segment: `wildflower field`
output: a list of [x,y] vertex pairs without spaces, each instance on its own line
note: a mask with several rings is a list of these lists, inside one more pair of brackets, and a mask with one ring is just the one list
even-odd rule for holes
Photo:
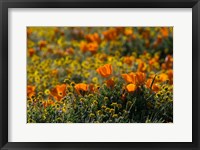
[[27,27],[27,122],[31,123],[173,123],[173,27]]

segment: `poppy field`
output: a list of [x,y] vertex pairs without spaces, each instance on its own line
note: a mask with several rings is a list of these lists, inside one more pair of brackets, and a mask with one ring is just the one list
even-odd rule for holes
[[173,27],[27,27],[27,123],[173,123]]

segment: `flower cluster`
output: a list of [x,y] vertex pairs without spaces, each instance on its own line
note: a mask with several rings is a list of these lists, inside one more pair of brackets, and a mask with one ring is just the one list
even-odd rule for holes
[[173,27],[27,27],[27,122],[30,123],[122,123],[158,123],[156,122],[168,123],[173,122]]

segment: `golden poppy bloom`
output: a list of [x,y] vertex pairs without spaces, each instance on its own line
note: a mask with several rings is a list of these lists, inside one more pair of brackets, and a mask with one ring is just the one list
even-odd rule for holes
[[27,28],[27,36],[30,36],[32,33],[33,32],[31,28]]
[[104,38],[107,40],[113,40],[117,38],[118,34],[116,29],[115,28],[111,28],[103,32]]
[[84,41],[83,40],[80,44],[80,50],[84,53],[88,51],[89,51],[93,54],[96,53],[99,47],[98,43],[96,42],[92,42],[88,43]]
[[32,57],[35,53],[35,49],[31,48],[29,48],[28,51],[29,56]]
[[164,27],[163,26],[160,30],[161,33],[164,38],[167,38],[169,34],[168,28]]
[[88,42],[95,42],[100,43],[101,41],[100,37],[99,37],[98,33],[93,33],[95,34],[87,34],[85,37]]
[[100,67],[96,70],[98,73],[99,74],[103,77],[107,78],[108,77],[112,74],[112,66],[110,64],[106,64],[106,65]]
[[123,62],[130,66],[131,66],[134,60],[135,59],[131,56],[128,56],[124,58]]
[[51,95],[58,101],[60,101],[66,94],[66,84],[61,84],[63,85],[56,85],[56,87],[51,90]]
[[158,84],[154,83],[153,82],[152,88],[151,86],[151,82],[152,84],[153,79],[148,79],[145,84],[149,89],[151,87],[151,89],[155,92],[158,92],[160,90],[160,86]]
[[167,80],[169,80],[168,75],[164,73],[162,73],[158,75],[157,80],[161,82],[163,82]]
[[173,70],[171,69],[169,69],[167,73],[168,75],[169,81],[170,79],[170,84],[173,84]]
[[145,73],[141,72],[137,72],[136,75],[136,83],[139,85],[143,84],[145,82],[146,78],[146,77]]
[[153,84],[152,89],[154,92],[158,92],[160,90],[160,86],[157,84]]
[[156,41],[153,43],[153,47],[155,48],[159,47],[157,46],[162,43],[162,36],[159,34],[158,33]]
[[124,32],[125,35],[128,36],[133,34],[133,30],[130,28],[126,28]]
[[99,45],[95,42],[91,43],[88,43],[87,47],[88,51],[89,51],[93,54],[97,52],[99,46],[97,46]]
[[146,79],[146,75],[145,74],[141,72],[138,72],[134,73],[132,72],[128,74],[122,74],[122,76],[127,83],[131,83],[136,85],[140,85],[144,83]]
[[48,100],[43,102],[43,107],[45,108],[49,106],[54,105],[54,101],[50,99]]
[[88,86],[88,90],[91,92],[94,92],[98,89],[96,89],[94,84],[89,84]]
[[40,49],[43,47],[45,47],[47,44],[47,42],[43,40],[42,40],[38,42]]
[[127,91],[130,92],[134,92],[137,88],[138,87],[134,84],[128,84],[126,87]]
[[136,83],[136,74],[132,72],[128,74],[122,74],[122,76],[127,83],[137,84]]
[[88,50],[87,43],[85,41],[81,41],[80,44],[80,49],[82,52],[86,52]]
[[35,95],[35,88],[37,87],[29,85],[27,87],[27,96],[31,98],[31,97]]
[[75,87],[76,92],[81,95],[81,92],[85,92],[88,91],[88,85],[84,83],[78,83],[80,84],[76,84]]
[[137,71],[141,72],[145,72],[147,68],[147,66],[145,62],[140,61],[138,65],[138,67]]

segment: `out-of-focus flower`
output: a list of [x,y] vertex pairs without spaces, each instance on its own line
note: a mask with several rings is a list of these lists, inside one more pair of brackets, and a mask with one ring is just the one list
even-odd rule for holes
[[88,91],[88,85],[84,83],[79,83],[75,85],[75,89],[78,94],[81,95],[82,95],[82,92],[84,92]]
[[117,38],[118,34],[117,30],[115,28],[111,28],[103,32],[104,38],[107,40],[113,40]]
[[49,106],[54,105],[54,101],[50,99],[49,99],[45,101],[43,101],[43,107],[45,108]]
[[47,42],[43,40],[42,40],[38,42],[38,44],[40,48],[41,50],[41,48],[46,46],[47,44]]
[[154,92],[158,92],[160,90],[160,86],[156,83],[153,83],[152,88],[151,86],[153,79],[148,79],[145,84],[148,88],[151,88]]
[[88,43],[87,48],[88,46],[88,51],[89,51],[93,54],[97,52],[98,48],[98,44],[95,42],[91,42],[93,43]]
[[132,72],[128,74],[122,74],[122,76],[127,83],[137,84],[136,83],[136,74]]
[[124,57],[124,58],[123,62],[130,66],[133,64],[134,58],[133,56],[128,56]]
[[122,76],[127,83],[131,83],[137,85],[138,86],[144,84],[146,80],[146,75],[142,72],[138,72],[134,73],[132,72],[128,74],[122,74]]
[[128,84],[126,87],[127,91],[130,92],[134,92],[137,88],[138,87],[134,84]]
[[124,34],[127,36],[132,35],[133,34],[133,30],[130,28],[125,28]]
[[35,95],[35,88],[37,87],[30,85],[28,85],[27,88],[27,96],[31,98],[31,97]]
[[140,61],[138,65],[138,67],[137,71],[141,72],[145,72],[147,68],[147,66],[145,62],[141,61]]
[[146,82],[146,77],[145,73],[141,72],[136,72],[136,84],[139,85],[144,84],[145,80]]
[[67,54],[70,55],[74,54],[74,50],[71,46],[70,48],[67,48],[66,51]]
[[107,78],[108,77],[112,74],[112,66],[110,64],[106,64],[106,65],[100,67],[96,70],[98,73],[99,74],[103,77]]
[[100,37],[99,37],[98,33],[93,33],[95,34],[87,34],[85,37],[88,42],[95,42],[100,43],[101,41]]
[[83,53],[87,52],[88,51],[92,53],[93,54],[97,52],[98,48],[99,47],[97,42],[92,42],[88,43],[84,41],[83,40],[80,44],[80,48]]
[[155,42],[153,43],[153,47],[156,48],[157,48],[159,44],[161,44],[163,40],[162,41],[162,37],[159,33],[159,35],[157,35],[157,38]]
[[28,51],[29,56],[32,57],[35,53],[35,49],[31,48],[29,48]]
[[31,28],[27,28],[27,36],[30,36],[32,33],[33,32]]
[[166,73],[162,73],[158,75],[156,79],[158,80],[156,81],[163,82],[169,80],[168,75]]
[[171,69],[170,68],[167,72],[170,83],[171,84],[173,84],[173,70]]
[[167,55],[165,59],[165,61],[162,65],[162,69],[164,70],[165,69],[172,69],[173,63],[173,59],[172,55]]
[[167,38],[169,34],[168,28],[164,27],[163,26],[160,30],[161,33],[164,38]]
[[51,90],[51,95],[58,101],[60,101],[66,94],[66,84],[62,84],[60,85],[56,85],[56,87]]
[[88,42],[82,41],[80,43],[80,49],[82,52],[86,52],[88,50],[87,43]]

